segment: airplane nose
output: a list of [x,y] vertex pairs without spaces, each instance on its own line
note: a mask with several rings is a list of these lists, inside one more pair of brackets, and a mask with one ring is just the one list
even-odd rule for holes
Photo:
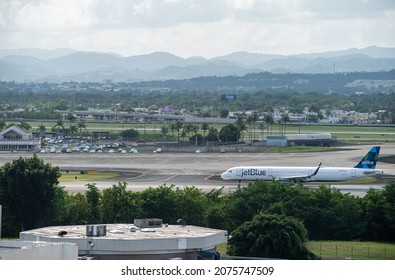
[[221,178],[225,180],[226,178],[226,172],[224,172],[221,174]]

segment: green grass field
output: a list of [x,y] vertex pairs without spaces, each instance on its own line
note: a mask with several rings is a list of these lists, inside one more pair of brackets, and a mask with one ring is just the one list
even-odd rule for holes
[[97,181],[115,178],[119,176],[119,173],[115,172],[101,171],[97,171],[97,174],[81,174],[81,172],[73,171],[68,172],[68,173],[63,171],[62,173],[61,171],[61,176],[59,179],[60,182],[82,181]]
[[[370,242],[348,241],[309,241],[307,244],[308,249],[318,256],[322,259],[348,259],[371,260],[395,260],[395,244],[393,243]],[[227,249],[227,243],[222,243],[217,246],[217,251],[222,255],[226,255]]]
[[311,241],[307,243],[307,248],[322,259],[348,259],[371,260],[395,260],[395,244],[391,243],[372,242],[342,241]]

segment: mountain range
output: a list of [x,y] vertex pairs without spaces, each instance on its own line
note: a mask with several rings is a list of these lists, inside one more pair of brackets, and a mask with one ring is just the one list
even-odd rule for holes
[[351,49],[340,51],[307,54],[289,55],[277,55],[242,52],[238,52],[212,58],[196,57],[182,58],[166,52],[158,52],[127,57],[112,53],[82,52],[70,49],[45,50],[41,49],[0,49],[0,81],[11,81],[22,82],[26,81],[41,82],[63,82],[67,81],[86,82],[102,82],[107,79],[116,82],[129,82],[163,80],[175,80],[206,76],[242,76],[248,73],[268,72],[277,73],[323,73],[366,72],[387,71],[395,68],[395,48],[387,48],[373,46],[361,49]]

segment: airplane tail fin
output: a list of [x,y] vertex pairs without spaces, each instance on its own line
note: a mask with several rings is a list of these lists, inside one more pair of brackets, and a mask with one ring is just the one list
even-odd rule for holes
[[380,146],[375,146],[370,149],[370,150],[361,160],[354,168],[373,169],[375,169],[379,154],[380,148]]

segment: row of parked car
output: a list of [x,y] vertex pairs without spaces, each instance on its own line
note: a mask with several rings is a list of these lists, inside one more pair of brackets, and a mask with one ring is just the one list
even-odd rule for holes
[[102,145],[100,144],[93,144],[82,141],[77,144],[62,144],[64,145],[57,144],[53,144],[49,143],[47,147],[42,149],[40,152],[43,153],[73,153],[77,152],[92,153],[102,153],[104,152],[113,153],[117,152],[122,153],[128,153],[126,152],[134,153],[138,153],[138,149],[134,147],[129,150],[122,148],[119,143],[114,143]]

